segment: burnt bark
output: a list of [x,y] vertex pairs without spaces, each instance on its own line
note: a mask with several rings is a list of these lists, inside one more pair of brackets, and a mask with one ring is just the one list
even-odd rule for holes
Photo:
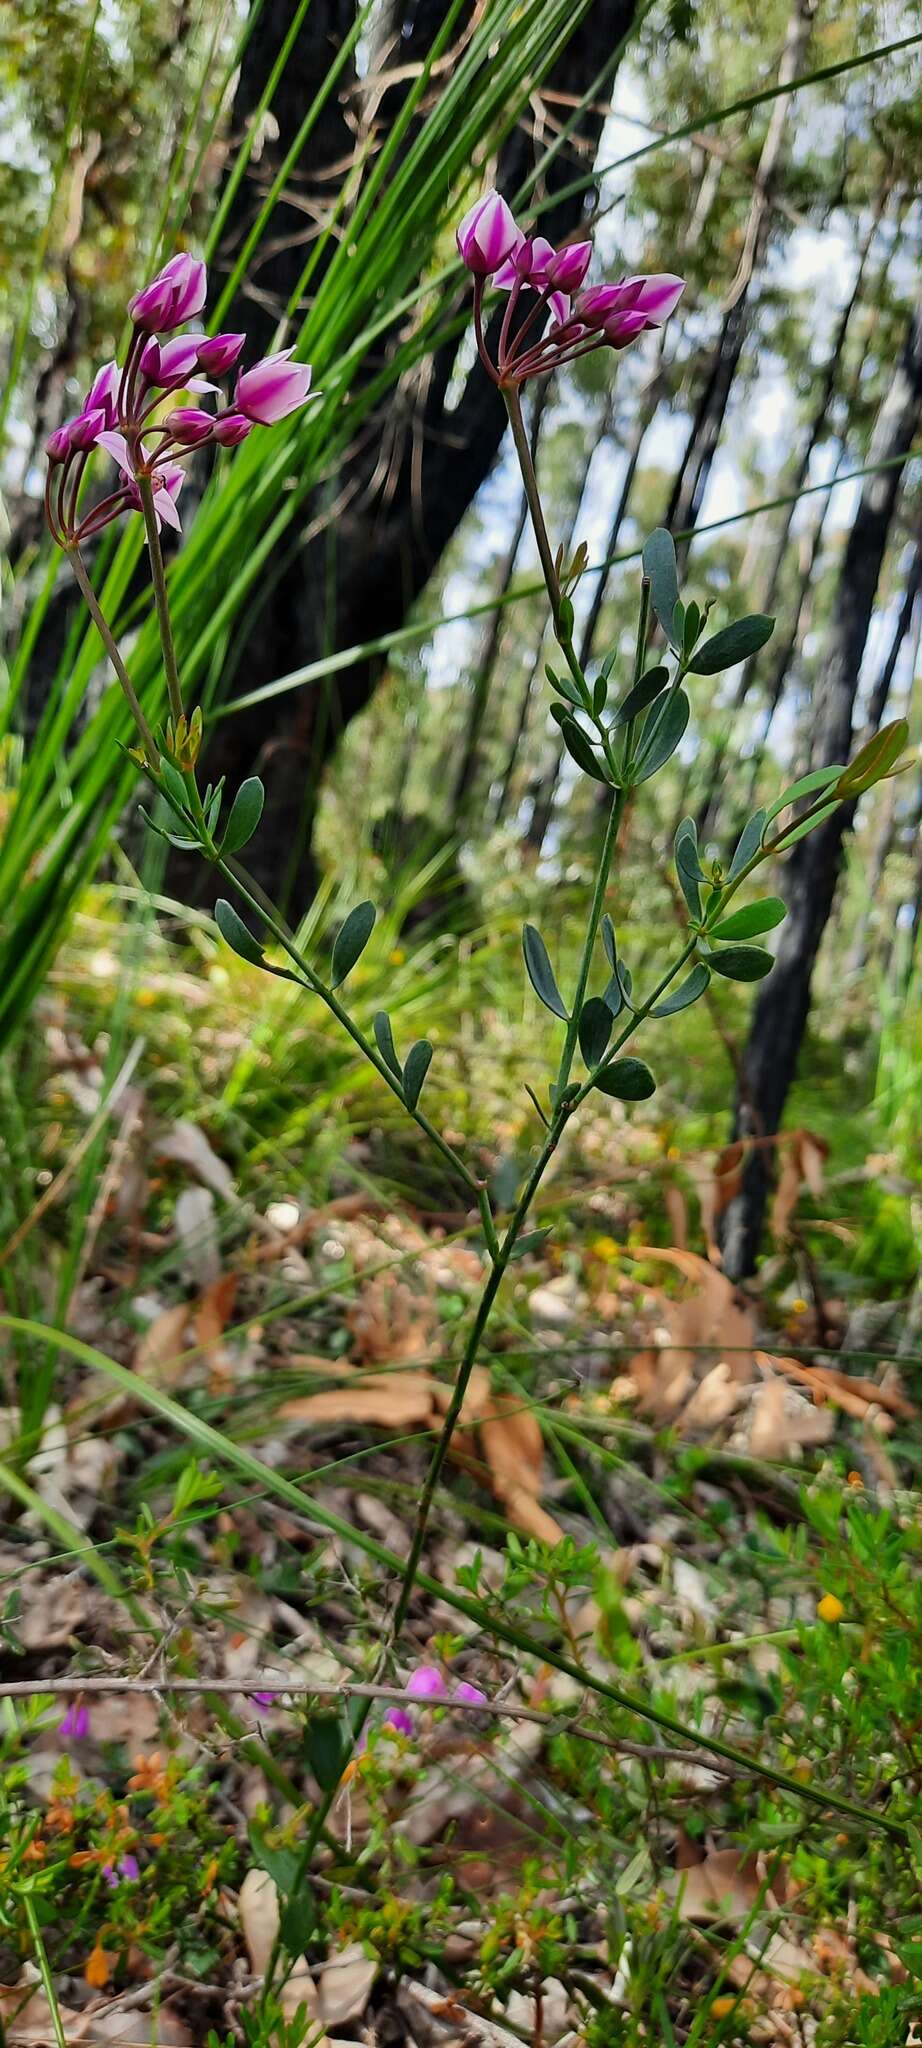
[[[897,503],[907,451],[912,447],[922,410],[922,306],[918,306],[911,319],[901,356],[881,405],[868,460],[893,465],[867,477],[843,556],[825,660],[816,688],[811,766],[847,760],[852,746],[855,699],[881,571]],[[814,968],[835,897],[846,834],[852,822],[854,806],[842,806],[796,846],[787,863],[784,888],[788,909],[774,970],[761,985],[744,1058],[734,1124],[734,1137],[770,1136],[778,1132],[807,1026]],[[723,1240],[726,1271],[736,1279],[755,1270],[770,1175],[766,1146],[751,1149],[745,1166],[741,1191],[725,1212]],[[878,691],[877,714],[884,708]]]

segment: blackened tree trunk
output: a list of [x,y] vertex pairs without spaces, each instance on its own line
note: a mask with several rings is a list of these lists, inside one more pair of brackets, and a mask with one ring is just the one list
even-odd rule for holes
[[[325,534],[294,546],[243,656],[248,688],[256,688],[295,666],[399,628],[493,464],[506,427],[502,398],[476,362],[454,404],[462,336],[436,354],[423,376],[396,391],[339,473],[335,495],[346,508],[336,517],[333,589],[325,605],[317,596],[330,585]],[[381,672],[381,661],[363,659],[316,689],[238,714],[219,725],[207,765],[210,773],[226,773],[232,786],[272,754],[267,807],[251,861],[259,879],[296,911],[311,897],[314,879],[310,839],[320,777],[346,726],[369,701]],[[354,149],[344,98],[338,99],[311,138],[269,257],[250,280],[239,324],[250,325],[263,309],[269,337],[303,269],[305,221],[337,188],[337,169]],[[279,133],[242,187],[231,224],[231,246],[237,246],[268,178],[289,148],[314,90],[354,17],[350,0],[314,0],[272,103]],[[579,99],[599,71],[600,52],[616,49],[634,21],[637,0],[595,0],[552,68],[545,85],[563,105]],[[241,75],[238,108],[241,124],[252,112],[290,23],[287,0],[266,0]],[[390,12],[402,76],[429,51],[445,12],[436,0],[411,0]],[[602,109],[588,109],[575,136],[552,159],[544,184],[549,197],[580,175],[591,162],[605,116]],[[541,92],[535,92],[535,122],[520,121],[504,146],[497,179],[503,189],[513,191],[532,169],[541,152]],[[559,241],[578,228],[586,204],[584,194],[570,194],[548,208],[541,229]],[[387,87],[375,111],[378,132],[395,118],[405,87]],[[389,441],[390,461],[380,464],[382,439]],[[319,508],[308,506],[308,530]]]
[[[880,574],[898,498],[906,454],[912,446],[922,410],[922,308],[918,306],[910,323],[903,351],[879,411],[868,459],[893,465],[866,478],[841,567],[827,654],[816,692],[813,737],[813,766],[847,760],[852,745],[855,698]],[[775,967],[761,987],[744,1056],[735,1120],[735,1136],[770,1136],[778,1131],[806,1028],[815,963],[835,897],[845,835],[852,821],[853,807],[843,806],[796,846],[786,867],[785,890],[788,910]],[[741,1191],[726,1211],[723,1242],[726,1270],[737,1279],[755,1270],[769,1179],[765,1147],[756,1147],[747,1157]]]

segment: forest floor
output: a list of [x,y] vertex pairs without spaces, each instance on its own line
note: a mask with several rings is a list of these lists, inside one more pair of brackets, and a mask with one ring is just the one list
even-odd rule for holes
[[[191,956],[144,937],[128,990],[109,914],[85,919],[2,1105],[12,1168],[2,1273],[7,1324],[2,1623],[4,1859],[0,1895],[0,2022],[11,2043],[415,2043],[417,2048],[765,2043],[904,2048],[922,2002],[919,1663],[922,1644],[916,1415],[922,1358],[913,1287],[912,1177],[869,1111],[862,1121],[843,1048],[814,1045],[790,1134],[780,1151],[768,1250],[752,1287],[736,1290],[719,1268],[713,1235],[738,1162],[719,1143],[728,1083],[718,1035],[688,1039],[689,1094],[629,1114],[608,1102],[568,1143],[536,1217],[552,1234],[511,1271],[436,1502],[408,1621],[396,1642],[390,1624],[427,1466],[483,1267],[473,1218],[319,1031],[298,1035],[288,1008],[252,1011],[248,970],[228,971],[202,926]],[[529,1140],[520,1113],[499,1115],[503,1076],[485,1074],[462,1017],[461,1052],[443,1083],[443,1118],[463,1145],[486,1126],[498,1205]],[[495,1027],[508,1072],[523,1042]],[[67,1329],[63,1346],[21,1325]],[[280,1918],[290,1962],[275,1967]]]

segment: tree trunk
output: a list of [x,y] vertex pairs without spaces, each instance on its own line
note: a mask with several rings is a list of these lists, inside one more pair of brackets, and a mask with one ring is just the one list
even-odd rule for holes
[[[503,401],[478,362],[466,377],[458,403],[451,404],[462,338],[456,338],[431,359],[426,376],[390,395],[364,447],[345,458],[336,493],[352,492],[335,529],[335,587],[327,608],[316,601],[327,571],[325,535],[294,548],[244,654],[248,686],[255,689],[293,666],[399,628],[491,467],[507,425]],[[382,670],[381,660],[360,660],[325,686],[235,715],[218,726],[206,767],[235,783],[271,759],[263,824],[251,855],[257,877],[296,912],[309,900],[315,882],[310,841],[321,771],[349,722],[368,702]],[[289,147],[317,81],[354,15],[346,0],[314,0],[272,105],[280,129],[268,163],[258,169],[263,180]],[[596,0],[553,66],[544,86],[565,104],[580,96],[598,72],[600,51],[616,48],[635,20],[636,0]],[[297,233],[316,192],[329,196],[334,168],[353,147],[339,98],[309,145],[310,161],[299,168]],[[299,277],[305,252],[277,236],[239,311],[249,325],[263,303],[270,327]],[[266,0],[241,75],[239,106],[241,120],[251,111],[289,23],[288,0]],[[535,91],[535,125],[520,121],[503,147],[497,176],[501,189],[514,190],[530,171],[541,148],[541,91]],[[445,14],[438,0],[409,0],[398,21],[401,72],[424,56]],[[559,150],[548,168],[545,187],[551,195],[583,172],[601,131],[604,110],[589,110],[582,119],[581,134]],[[552,204],[542,218],[542,232],[559,241],[579,227],[586,201],[579,193]],[[378,129],[392,121],[402,88],[390,87],[375,109]],[[250,178],[243,181],[239,210],[249,219],[254,201]],[[380,466],[380,440],[390,434],[391,461]],[[231,225],[237,238],[245,225],[238,217]]]
[[[814,766],[847,760],[851,749],[854,705],[879,578],[901,484],[905,457],[914,440],[922,408],[922,305],[911,320],[902,354],[879,410],[869,460],[894,464],[865,479],[854,523],[844,552],[826,658],[816,690],[812,757]],[[785,875],[788,912],[774,969],[761,985],[746,1049],[737,1104],[734,1134],[739,1137],[772,1135],[778,1131],[806,1027],[814,966],[835,897],[845,835],[855,806],[842,806],[791,852]],[[741,1192],[729,1206],[724,1219],[723,1247],[726,1270],[735,1279],[755,1270],[769,1179],[765,1147],[751,1150],[746,1162]]]

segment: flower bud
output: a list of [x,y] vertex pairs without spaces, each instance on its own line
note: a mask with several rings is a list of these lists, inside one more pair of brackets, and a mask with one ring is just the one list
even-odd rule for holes
[[242,333],[222,333],[199,342],[197,353],[198,363],[208,376],[222,376],[235,365],[245,344],[246,336]]
[[221,446],[234,447],[246,439],[252,430],[253,422],[238,412],[230,411],[216,417],[213,429],[213,439]]
[[519,243],[521,233],[506,202],[495,190],[491,190],[472,207],[459,225],[456,234],[457,248],[465,265],[475,276],[486,277],[497,271]]
[[215,422],[213,416],[201,409],[192,407],[183,407],[172,410],[167,416],[164,423],[175,440],[185,446],[194,447],[200,445],[211,438]]
[[554,253],[546,268],[547,280],[558,290],[571,294],[581,287],[590,263],[593,245],[587,241],[581,243],[569,245]]
[[185,253],[171,258],[153,280],[129,301],[128,311],[135,325],[149,333],[168,332],[200,313],[204,305],[207,292],[207,277],[204,263]]
[[46,443],[46,454],[51,465],[65,462],[71,452],[70,427],[65,424],[53,430]]
[[288,416],[307,401],[312,374],[310,365],[291,362],[293,347],[269,356],[238,376],[235,391],[235,405],[248,419],[258,424],[272,424]]

